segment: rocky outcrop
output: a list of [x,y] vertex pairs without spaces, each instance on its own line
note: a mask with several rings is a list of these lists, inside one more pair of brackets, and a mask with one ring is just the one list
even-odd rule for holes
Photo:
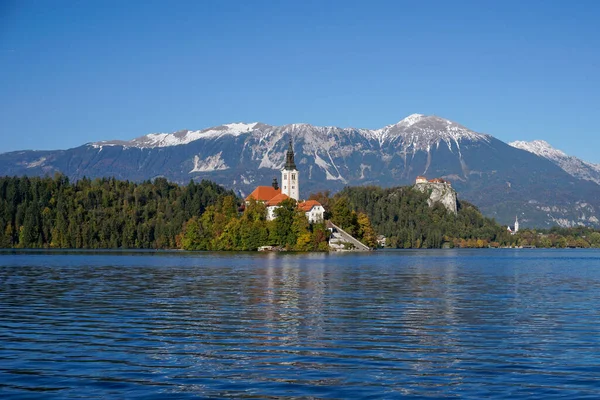
[[416,190],[429,194],[428,204],[431,208],[436,203],[440,203],[450,212],[457,214],[457,192],[447,183],[437,183],[427,182],[425,183],[418,183],[414,186]]

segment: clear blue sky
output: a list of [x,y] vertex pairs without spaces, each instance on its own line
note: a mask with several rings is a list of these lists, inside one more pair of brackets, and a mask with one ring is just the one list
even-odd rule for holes
[[0,152],[22,149],[47,149],[75,147],[86,142],[109,139],[127,139],[154,132],[170,132],[182,129],[199,129],[224,123],[260,121],[276,125],[297,122],[347,127],[378,128],[397,121],[412,113],[435,114],[506,141],[543,139],[568,153],[593,162],[600,162],[600,1],[360,1],[210,1],[132,1],[0,0]]

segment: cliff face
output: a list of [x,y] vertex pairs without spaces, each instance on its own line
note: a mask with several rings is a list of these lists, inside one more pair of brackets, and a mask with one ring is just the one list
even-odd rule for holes
[[425,183],[419,183],[415,185],[415,189],[430,194],[428,201],[430,207],[439,202],[449,211],[455,214],[457,213],[457,195],[455,190],[450,185],[443,183],[432,183],[429,182]]

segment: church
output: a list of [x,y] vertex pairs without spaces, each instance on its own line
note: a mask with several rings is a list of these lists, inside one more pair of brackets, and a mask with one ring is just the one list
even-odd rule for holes
[[512,230],[510,226],[508,226],[507,230],[510,234],[514,235],[515,234],[519,231],[519,227],[518,216],[516,216],[515,219],[515,221],[513,229]]
[[258,186],[251,194],[246,197],[246,203],[252,199],[264,203],[267,209],[267,220],[272,220],[276,218],[275,211],[281,202],[287,199],[292,198],[298,202],[298,209],[304,212],[310,223],[322,222],[324,218],[324,208],[320,203],[314,200],[304,201],[300,202],[300,175],[295,163],[292,139],[290,140],[285,163],[281,171],[281,188],[275,177],[271,186]]

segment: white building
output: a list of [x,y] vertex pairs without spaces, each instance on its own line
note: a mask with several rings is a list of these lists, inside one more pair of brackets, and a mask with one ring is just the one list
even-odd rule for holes
[[294,199],[297,201],[299,200],[299,172],[296,167],[294,159],[294,153],[292,145],[292,141],[290,138],[289,146],[286,157],[286,163],[284,167],[281,172],[281,186],[282,184],[281,192]]
[[512,234],[514,235],[515,234],[519,231],[519,227],[518,216],[516,216],[515,219],[514,227],[512,230],[510,226],[508,226],[507,230]]
[[307,218],[310,223],[316,223],[323,222],[324,218],[324,213],[325,211],[323,207],[318,201],[314,200],[308,200],[298,204],[298,208],[303,211],[304,211]]

